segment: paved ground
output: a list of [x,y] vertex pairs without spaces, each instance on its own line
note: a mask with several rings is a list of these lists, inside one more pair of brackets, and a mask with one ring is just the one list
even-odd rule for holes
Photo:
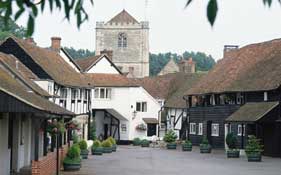
[[212,154],[200,154],[198,149],[196,148],[191,152],[182,152],[179,150],[168,150],[156,148],[144,148],[128,146],[119,146],[117,152],[110,154],[106,154],[102,156],[89,156],[89,160],[83,160],[83,164],[82,169],[78,172],[67,173],[63,172],[63,175],[184,175],[188,174],[193,175],[281,175],[281,158],[273,158],[263,157],[263,162],[256,163],[248,162],[244,156],[238,159],[227,159],[223,151],[214,150]]

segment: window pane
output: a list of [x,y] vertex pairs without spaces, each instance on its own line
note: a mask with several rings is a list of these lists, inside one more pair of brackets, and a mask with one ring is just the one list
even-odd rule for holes
[[142,111],[145,112],[147,111],[147,104],[148,103],[144,102],[142,104]]
[[[95,98],[99,98],[99,89],[95,89]],[[86,92],[85,94],[85,98],[84,99],[86,98]]]
[[141,109],[141,103],[137,102],[136,105],[136,111],[139,111],[140,113]]
[[105,98],[105,89],[101,88],[100,91],[100,98]]

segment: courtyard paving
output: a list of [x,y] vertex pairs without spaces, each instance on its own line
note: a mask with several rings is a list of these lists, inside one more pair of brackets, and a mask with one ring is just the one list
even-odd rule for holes
[[227,159],[223,151],[221,150],[214,150],[212,154],[200,154],[198,148],[194,148],[193,152],[182,152],[179,150],[169,150],[157,148],[145,148],[129,146],[119,146],[117,152],[110,154],[105,154],[102,156],[94,156],[90,155],[88,160],[83,160],[83,164],[81,170],[77,172],[62,172],[63,175],[185,175],[189,174],[196,175],[250,175],[281,175],[281,158],[275,158],[263,157],[263,162],[256,163],[252,162],[247,162],[245,155],[238,159]]

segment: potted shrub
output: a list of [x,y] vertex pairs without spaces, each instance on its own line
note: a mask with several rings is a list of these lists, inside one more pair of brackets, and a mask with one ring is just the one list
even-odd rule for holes
[[211,146],[208,141],[209,140],[205,137],[204,137],[200,145],[200,153],[211,153]]
[[110,141],[109,140],[105,140],[102,142],[103,152],[104,153],[112,153],[112,145]]
[[100,141],[99,140],[95,140],[93,143],[92,147],[91,151],[92,149],[92,155],[102,155],[103,153],[103,148]]
[[166,134],[165,133],[164,140],[167,144],[166,147],[167,145],[167,149],[176,149],[177,144],[175,142],[177,138],[177,137],[176,133],[172,130],[169,130]]
[[149,141],[147,139],[143,139],[141,142],[141,147],[149,147]]
[[69,171],[80,170],[81,165],[80,150],[79,146],[78,145],[74,145],[70,147],[65,158],[63,162],[63,166],[65,171]]
[[79,142],[79,146],[81,151],[80,156],[81,154],[82,159],[87,159],[88,157],[88,152],[89,154],[87,142],[84,140],[83,140]]
[[133,146],[140,146],[141,144],[141,139],[139,138],[134,138],[133,142]]
[[112,146],[112,151],[115,152],[116,152],[117,148],[116,140],[112,137],[110,137],[107,139],[111,142]]
[[229,149],[227,151],[227,158],[239,158],[240,152],[239,148],[238,150],[237,147],[237,138],[234,134],[234,133],[231,132],[227,134],[226,139],[226,143]]
[[249,137],[246,147],[245,151],[248,158],[248,161],[251,162],[260,162],[262,160],[262,156],[261,154],[263,150],[263,145],[260,144],[260,139],[258,139],[254,136],[249,136]]
[[185,140],[182,144],[182,151],[192,151],[192,145],[191,141],[187,140]]

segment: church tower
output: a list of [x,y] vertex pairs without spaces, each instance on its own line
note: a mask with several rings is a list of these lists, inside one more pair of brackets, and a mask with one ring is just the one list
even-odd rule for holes
[[120,70],[124,73],[128,73],[128,76],[133,77],[140,78],[144,77],[149,76],[149,24],[147,21],[139,22],[133,17],[125,10],[124,10],[107,22],[96,22],[96,55],[100,54],[104,50],[109,50],[113,51],[113,55],[112,60]]

